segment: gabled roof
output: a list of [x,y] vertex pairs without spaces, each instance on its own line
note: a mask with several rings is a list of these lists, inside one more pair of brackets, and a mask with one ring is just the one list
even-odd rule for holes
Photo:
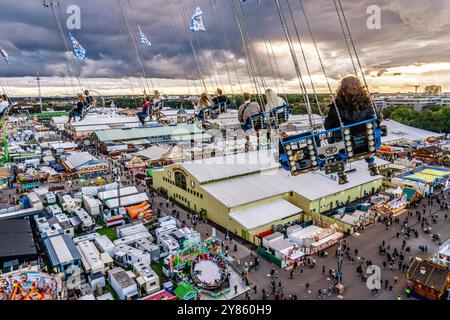
[[88,165],[89,164],[98,162],[98,160],[88,152],[75,152],[70,155],[66,158],[65,162],[70,169],[76,169],[84,165]]
[[426,260],[415,259],[412,263],[409,273],[409,280],[419,283],[427,288],[431,288],[439,292],[445,290],[448,283],[449,271],[446,267],[437,264],[430,261]]
[[262,151],[259,151],[229,155],[225,157],[216,157],[197,160],[190,162],[185,162],[180,165],[192,174],[192,176],[202,183],[233,177],[241,176],[254,173],[258,173],[270,169],[278,168],[280,166],[273,153],[271,150],[266,150]]
[[280,199],[275,201],[256,206],[249,208],[243,209],[236,211],[230,213],[230,217],[241,225],[245,228],[249,230],[257,228],[273,222],[287,218],[299,213],[303,210],[299,208],[285,200]]
[[136,153],[136,155],[144,158],[150,160],[158,160],[162,158],[169,150],[168,146],[166,148],[158,146],[155,145],[143,150]]
[[121,141],[135,139],[140,139],[156,137],[163,136],[168,136],[179,135],[204,132],[204,130],[200,129],[196,126],[192,124],[179,124],[175,126],[168,126],[152,127],[140,128],[120,129],[116,129],[99,131],[95,131],[95,134],[99,140],[103,142],[112,141]]

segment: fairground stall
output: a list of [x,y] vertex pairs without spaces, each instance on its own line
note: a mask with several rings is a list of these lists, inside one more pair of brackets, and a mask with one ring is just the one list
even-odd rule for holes
[[450,171],[448,168],[440,167],[423,166],[403,174],[396,177],[397,178],[392,179],[392,183],[400,185],[405,185],[410,186],[419,191],[423,193],[432,193],[437,185],[442,186],[444,190],[450,189]]
[[175,292],[177,296],[183,291],[182,299],[186,299],[185,293],[190,292],[188,299],[194,298],[192,291],[196,291],[196,295],[203,294],[216,298],[227,294],[230,290],[230,267],[227,259],[222,253],[220,240],[216,237],[210,237],[204,241],[194,238],[186,240],[183,244],[183,248],[170,256],[166,259],[167,263],[165,267],[169,274],[169,276],[178,286]]
[[61,299],[62,285],[62,280],[60,275],[51,275],[40,272],[19,270],[0,275],[0,300],[57,300]]

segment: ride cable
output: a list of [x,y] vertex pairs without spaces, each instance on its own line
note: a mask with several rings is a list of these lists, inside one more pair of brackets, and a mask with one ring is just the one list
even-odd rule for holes
[[179,5],[181,10],[183,21],[183,25],[186,24],[186,27],[183,27],[187,30],[187,34],[193,55],[195,63],[196,63],[201,83],[205,92],[207,92],[207,87],[204,78],[203,73],[201,69],[198,57],[195,48],[193,44],[192,37],[189,29],[187,25],[189,21],[187,17],[186,10],[182,0],[179,0]]
[[129,23],[128,16],[124,7],[122,0],[117,0],[118,3],[123,17],[128,34],[129,37],[134,47],[137,60],[139,64],[142,73],[142,77],[148,91],[149,92],[150,92],[154,89],[154,85],[152,80],[150,77],[151,90],[150,88],[146,74],[145,69],[142,62],[137,44]]
[[[220,51],[224,64],[227,76],[229,82],[232,95],[234,96],[234,93],[232,81],[230,75],[227,61],[223,48]],[[216,14],[215,13],[212,0],[208,0],[209,4],[212,15],[212,19],[213,18],[216,30],[219,32],[219,31]]]
[[[221,88],[224,88],[224,84],[220,75],[219,69],[216,61],[214,57],[212,49],[210,40],[208,34],[208,32],[204,32],[207,44],[206,49],[209,54],[205,55],[208,57],[209,55],[210,64],[212,72],[212,74],[216,83],[216,88],[218,88],[220,83]],[[195,1],[193,0],[193,4],[195,4]]]
[[286,39],[289,46],[290,53],[294,64],[294,66],[299,83],[301,89],[305,99],[308,115],[309,122],[311,127],[312,131],[315,132],[315,124],[312,115],[312,110],[307,90],[299,64],[293,43],[290,34],[289,30],[287,27],[286,20],[280,4],[279,0],[275,0],[275,2],[278,14],[284,33]]
[[[256,9],[256,13],[257,19],[261,25],[262,26],[261,31],[265,48],[267,56],[269,63],[269,65],[274,82],[274,83],[278,93],[279,92],[279,88],[277,79],[276,78],[273,65],[269,51],[269,49],[267,43],[266,33],[265,24],[261,15],[259,5],[260,4],[257,0],[255,3]],[[280,79],[281,79],[280,75],[278,75]]]
[[[129,8],[131,12],[131,15],[134,20],[136,20],[136,15],[137,17],[136,11],[134,5],[133,5],[131,0],[127,0],[127,3]],[[158,79],[159,78],[153,78],[153,80],[150,76],[150,80],[152,81],[154,80],[158,88],[162,88],[162,87]],[[142,47],[143,46],[138,46],[141,48],[141,52],[145,53],[145,52]]]
[[[218,24],[225,42],[225,47],[229,50],[227,51],[232,52],[229,39],[221,20],[222,19],[218,19]],[[232,62],[235,75],[237,81],[241,92],[244,92],[243,88],[238,71],[238,68],[235,59],[231,59]],[[213,2],[214,7],[217,12],[220,12],[217,4],[216,0],[212,0]]]
[[316,54],[318,58],[321,68],[323,74],[330,94],[332,102],[338,116],[338,119],[341,127],[343,127],[343,124],[342,119],[335,100],[335,95],[331,87],[327,73],[316,41],[305,9],[302,0],[299,0],[300,7],[303,14],[308,31],[309,34],[312,42],[314,46]]
[[245,20],[243,14],[240,0],[231,0],[233,11],[236,19],[243,44],[244,50],[246,57],[246,62],[247,70],[249,74],[251,83],[253,86],[256,94],[260,103],[262,108],[264,104],[261,94],[261,87],[266,88],[265,80],[261,75],[261,69],[256,55],[253,46],[253,42],[249,36]]
[[[122,53],[123,52],[127,52],[128,48],[126,48],[121,39],[122,34],[123,35],[125,35],[125,31],[123,31],[118,22],[119,18],[116,13],[114,8],[113,1],[115,0],[110,0],[108,1],[114,23],[115,26],[117,30],[117,32],[120,36],[118,37],[117,38]],[[135,94],[134,90],[134,86],[131,75],[130,75],[126,78],[128,78],[130,85],[130,89],[134,99]],[[138,86],[142,88],[145,88],[145,84],[143,82],[141,78],[137,78]],[[136,64],[136,68],[139,69],[139,65],[138,67],[137,61],[135,61]]]
[[294,17],[292,9],[290,4],[290,0],[287,0],[288,9],[289,11],[292,22],[299,46],[300,46],[301,51],[305,66],[313,93],[319,113],[322,119],[324,119],[324,117],[318,97],[316,91],[314,83],[311,74],[304,49],[303,43],[300,36]]
[[[339,18],[340,25],[346,39],[347,47],[351,57],[353,66],[354,67],[356,76],[359,78],[351,52],[350,44],[353,50],[354,55],[358,65],[364,85],[367,91],[370,92],[366,78],[360,61],[358,52],[357,52],[349,26],[341,0],[334,0],[336,10],[338,14]],[[378,120],[378,115],[377,108],[374,102],[371,98],[371,104],[374,114],[374,118]],[[342,20],[340,17],[339,10],[340,9],[342,16]],[[346,32],[348,33],[348,39],[347,41]],[[343,27],[345,23],[345,28]],[[339,4],[339,8],[338,10],[338,6]]]
[[[81,78],[77,68],[73,54],[71,54],[71,50],[67,42],[58,14],[55,9],[55,5],[56,5],[60,8],[59,2],[51,1],[47,3],[51,8],[52,13],[55,19],[56,24],[58,29],[60,33],[60,42],[61,40],[64,48],[65,48],[66,52],[66,57],[68,61],[69,65],[71,62],[76,79],[81,90],[85,87],[85,86]],[[67,57],[67,55],[70,55],[70,57]]]
[[[169,19],[171,22],[172,32],[178,47],[181,49],[182,55],[185,58],[186,54],[184,47],[181,43],[181,41],[178,35],[178,29],[175,23],[175,19],[170,6],[170,2],[168,1],[164,1],[165,3],[165,8],[168,15]],[[186,83],[188,90],[188,92],[190,96],[192,95],[191,90],[191,86],[189,83],[188,79],[188,75],[184,64],[182,63],[181,62],[181,67]],[[194,81],[194,87],[197,94],[198,95],[199,93]]]

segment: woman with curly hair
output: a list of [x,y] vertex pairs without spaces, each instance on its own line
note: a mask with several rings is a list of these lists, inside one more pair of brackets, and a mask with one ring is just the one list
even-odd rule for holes
[[[326,130],[337,128],[341,126],[336,108],[338,109],[343,125],[348,125],[353,124],[367,120],[373,119],[375,115],[370,94],[357,77],[353,76],[348,76],[343,79],[337,91],[334,104],[329,105],[329,112],[324,124]],[[372,176],[379,174],[373,157],[366,159]],[[338,132],[332,140],[336,141],[341,140],[340,134]],[[377,112],[377,116],[380,121],[381,117]]]

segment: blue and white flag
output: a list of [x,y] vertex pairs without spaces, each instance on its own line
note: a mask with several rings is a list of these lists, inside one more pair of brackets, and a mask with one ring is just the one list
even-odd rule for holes
[[151,43],[143,32],[140,26],[138,24],[138,27],[140,35],[140,41],[143,45],[150,46],[151,46]]
[[2,55],[6,62],[7,63],[9,64],[9,59],[8,61],[9,56],[5,49],[4,50],[1,46],[0,48],[0,54]]
[[196,31],[206,31],[206,30],[203,23],[203,13],[199,6],[197,7],[194,13],[190,22],[190,30],[195,32]]
[[71,39],[74,51],[75,56],[82,60],[85,58],[86,52],[86,51],[73,36],[72,36],[70,32],[69,35]]

